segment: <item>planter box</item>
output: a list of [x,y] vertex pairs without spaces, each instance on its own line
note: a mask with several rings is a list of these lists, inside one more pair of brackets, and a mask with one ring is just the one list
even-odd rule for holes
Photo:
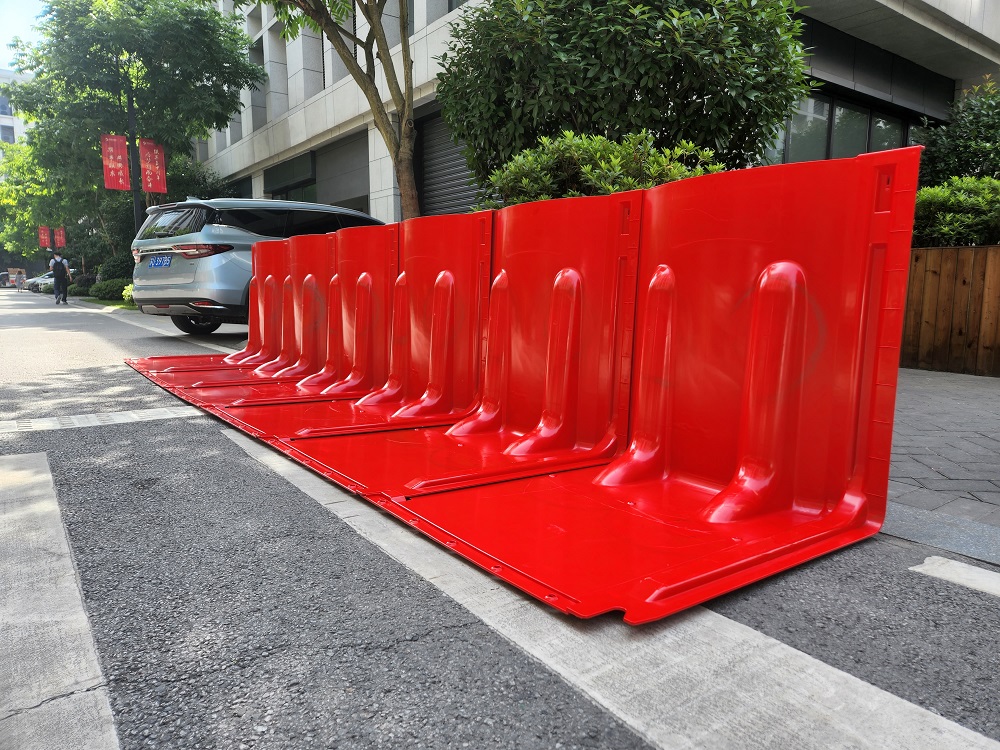
[[1000,376],[1000,246],[912,248],[900,365],[906,367],[977,375]]

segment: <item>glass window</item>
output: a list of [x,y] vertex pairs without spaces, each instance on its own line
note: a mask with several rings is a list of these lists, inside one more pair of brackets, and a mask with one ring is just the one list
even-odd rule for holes
[[801,102],[792,116],[789,125],[788,149],[786,155],[786,162],[796,162],[825,159],[827,155],[827,146],[831,101],[827,96],[811,96]]
[[765,165],[779,164],[783,161],[785,146],[786,128],[782,127],[771,144],[767,146],[761,163]]
[[835,112],[831,154],[832,158],[841,158],[852,157],[864,153],[868,150],[868,137],[870,117],[870,109],[856,105],[845,103],[838,103]]
[[923,126],[915,123],[910,123],[908,128],[907,139],[907,145],[922,145],[924,142],[926,133],[929,128]]
[[9,99],[5,96],[0,95],[0,115],[12,116],[12,109],[9,102]]
[[317,211],[291,211],[292,227],[289,233],[293,235],[306,234],[323,234],[336,231],[342,227],[336,213]]
[[15,142],[15,136],[13,126],[0,126],[0,142],[12,144]]
[[359,226],[365,226],[376,225],[382,223],[372,218],[363,217],[352,215],[342,215],[340,218],[340,222],[343,228]]
[[902,119],[876,113],[872,119],[870,151],[877,151],[898,148],[902,145],[903,125]]
[[190,207],[188,208],[161,211],[150,215],[140,229],[137,238],[143,240],[173,237],[200,231],[206,223],[208,209],[201,207]]
[[219,210],[215,211],[210,223],[238,228],[263,236],[272,237],[285,237],[289,236],[286,231],[288,216],[288,210],[262,209],[244,209]]

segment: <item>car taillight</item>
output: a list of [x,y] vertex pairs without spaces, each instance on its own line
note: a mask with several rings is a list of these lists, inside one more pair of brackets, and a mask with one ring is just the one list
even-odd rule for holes
[[192,259],[204,257],[222,253],[233,249],[233,246],[224,244],[182,244],[178,245],[174,245],[172,249],[186,258]]
[[132,253],[134,261],[136,264],[140,263],[141,258],[141,254],[139,250],[133,248]]

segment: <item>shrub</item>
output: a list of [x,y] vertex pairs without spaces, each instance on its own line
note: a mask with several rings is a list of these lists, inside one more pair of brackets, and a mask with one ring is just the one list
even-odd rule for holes
[[947,115],[948,124],[926,130],[920,139],[925,147],[921,161],[920,184],[924,186],[940,185],[952,176],[1000,177],[1000,86],[987,74],[981,84],[973,87],[952,104]]
[[123,299],[123,292],[126,286],[131,285],[131,279],[123,278],[116,278],[95,283],[90,290],[91,296],[103,300],[114,300]]
[[[95,274],[80,274],[74,277],[74,282],[69,288],[69,294],[76,296],[87,296],[92,285],[96,282],[97,278]],[[78,290],[75,294],[72,290],[74,287]]]
[[98,276],[103,281],[122,278],[132,279],[135,265],[133,256],[129,253],[112,255],[101,264],[98,270]]
[[54,294],[54,285],[49,283],[50,284],[45,284],[41,285],[39,290],[41,294]]
[[921,188],[917,194],[913,242],[914,247],[1000,244],[1000,180],[989,177],[953,177],[941,185]]
[[81,287],[76,284],[70,284],[67,289],[67,295],[76,297],[81,296],[88,296],[89,292],[89,288]]
[[605,195],[617,192],[646,188],[688,177],[721,171],[725,167],[713,161],[713,152],[685,141],[673,149],[659,149],[655,147],[652,135],[646,131],[626,136],[619,144],[601,136],[578,135],[566,130],[561,136],[553,139],[542,137],[537,148],[522,151],[490,175],[486,198],[477,208],[494,208],[537,200],[590,195]]
[[123,299],[128,302],[133,303],[133,294],[134,284],[129,284],[124,287],[122,294]]

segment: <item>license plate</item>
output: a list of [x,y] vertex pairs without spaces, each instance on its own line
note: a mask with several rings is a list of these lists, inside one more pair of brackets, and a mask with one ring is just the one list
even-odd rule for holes
[[169,267],[171,263],[171,255],[158,255],[151,258],[148,265],[149,268],[165,267]]

